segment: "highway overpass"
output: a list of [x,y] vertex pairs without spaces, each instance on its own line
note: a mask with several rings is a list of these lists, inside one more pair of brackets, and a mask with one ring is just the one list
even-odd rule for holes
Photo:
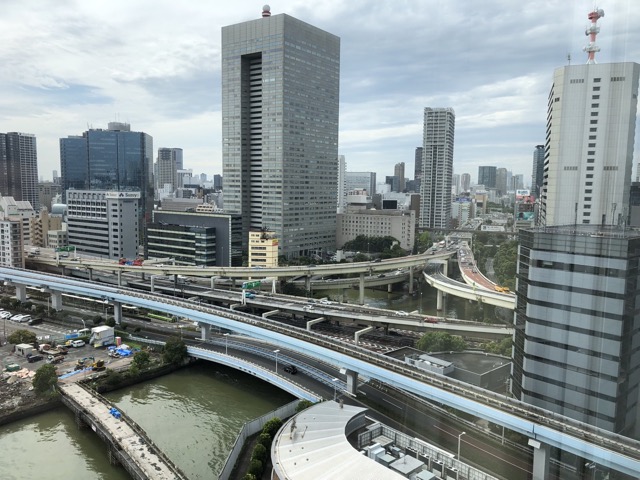
[[377,380],[418,395],[429,400],[446,405],[505,427],[529,437],[534,450],[534,479],[544,479],[548,465],[549,446],[552,446],[629,475],[636,475],[640,470],[640,442],[541,409],[449,378],[416,370],[398,360],[300,329],[263,318],[155,294],[147,294],[128,289],[108,286],[30,271],[0,267],[0,280],[23,287],[31,286],[99,298],[105,298],[117,305],[124,303],[193,319],[201,325],[203,338],[208,337],[211,326],[221,327],[299,352],[346,369],[352,387],[357,384],[357,374]]

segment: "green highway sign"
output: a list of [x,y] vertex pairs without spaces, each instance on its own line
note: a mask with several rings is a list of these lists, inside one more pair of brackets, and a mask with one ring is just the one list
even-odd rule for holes
[[244,289],[246,289],[257,288],[261,286],[261,281],[254,281],[250,282],[243,282],[242,287]]

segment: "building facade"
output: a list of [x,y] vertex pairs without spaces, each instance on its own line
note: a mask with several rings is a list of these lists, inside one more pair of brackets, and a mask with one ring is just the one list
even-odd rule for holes
[[544,176],[541,197],[541,221],[543,225],[584,224],[618,224],[626,218],[631,177],[640,65],[636,63],[625,63],[572,65],[556,69],[548,103],[548,122],[545,150]]
[[346,172],[346,192],[365,189],[370,197],[376,194],[376,172]]
[[459,193],[470,192],[471,190],[471,175],[468,173],[463,173],[462,172],[460,181],[461,185],[461,192]]
[[13,197],[16,201],[28,201],[37,212],[40,207],[38,184],[37,151],[35,135],[16,132],[0,133],[0,195]]
[[406,187],[405,184],[406,179],[405,178],[405,162],[401,162],[394,165],[394,175],[397,179],[397,192],[404,192]]
[[421,181],[422,175],[422,163],[423,147],[416,147],[414,157],[414,192],[420,192]]
[[169,185],[168,189],[172,194],[177,187],[177,173],[179,169],[182,169],[183,161],[183,150],[180,148],[158,148],[157,162],[157,175],[155,179],[156,186],[156,190],[162,189]]
[[82,136],[73,136],[60,139],[61,181],[66,201],[68,201],[68,191],[72,189],[87,191],[139,192],[138,231],[143,232],[144,225],[150,221],[154,198],[153,163],[153,143],[151,135],[141,132],[132,132],[129,123],[110,122],[107,129],[92,129],[84,132]]
[[147,226],[147,238],[145,248],[148,257],[161,258],[171,257],[175,259],[176,264],[182,265],[225,266],[242,266],[242,224],[240,215],[232,215],[213,212],[195,212],[156,210],[153,214],[153,222]]
[[289,257],[297,257],[322,248],[333,249],[335,244],[338,150],[339,75],[340,71],[340,41],[338,37],[285,14],[271,16],[266,7],[262,18],[222,28],[222,67],[223,173],[225,180],[225,212],[242,215],[244,246],[248,244],[248,231],[264,229],[275,232],[280,241],[280,254]]
[[496,188],[497,176],[497,167],[493,166],[479,166],[478,169],[478,185],[484,185],[485,188]]
[[68,240],[69,245],[75,246],[77,252],[104,258],[114,259],[125,258],[132,259],[137,257],[139,252],[140,236],[138,228],[140,192],[127,191],[67,190],[67,218]]
[[20,219],[4,217],[0,217],[0,265],[5,267],[24,268],[24,251],[22,233],[22,223]]
[[533,154],[533,160],[532,179],[531,190],[533,195],[536,199],[540,198],[540,195],[542,187],[544,174],[544,166],[545,154],[544,145],[536,145]]
[[347,208],[346,213],[337,215],[338,231],[336,243],[340,249],[347,242],[353,240],[360,235],[371,237],[378,237],[391,236],[398,240],[401,248],[405,250],[412,250],[415,242],[416,220],[415,210],[371,210],[360,208]]
[[451,204],[452,200],[451,189],[453,170],[454,138],[455,130],[455,111],[451,108],[431,108],[427,107],[424,111],[423,146],[423,167],[421,188],[420,227],[425,228],[449,228],[451,217]]
[[278,240],[273,232],[259,231],[251,231],[249,238],[249,267],[259,267],[266,268],[278,266]]
[[514,359],[512,392],[518,399],[604,429],[635,438],[638,434],[638,413],[640,390],[640,351],[637,347],[640,341],[640,316],[636,304],[639,295],[638,270],[640,263],[640,234],[619,227],[588,225],[573,225],[562,227],[542,227],[520,231],[517,284],[517,304],[515,314]]

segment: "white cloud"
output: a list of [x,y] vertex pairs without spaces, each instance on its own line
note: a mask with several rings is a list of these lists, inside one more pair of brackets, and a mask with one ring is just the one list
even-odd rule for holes
[[[313,3],[303,0],[284,0],[272,6],[272,14],[287,13],[341,37],[341,86],[340,153],[346,155],[350,170],[375,169],[381,178],[393,173],[393,164],[403,160],[411,173],[415,147],[422,143],[422,113],[425,106],[453,107],[457,117],[455,169],[476,175],[478,164],[496,164],[530,176],[533,147],[542,142],[546,120],[546,99],[554,68],[564,64],[569,53],[574,63],[583,63],[584,30],[590,5],[560,0],[544,0],[526,3],[501,0],[443,2],[406,0],[328,0]],[[24,2],[4,2],[0,28],[0,131],[23,131],[37,134],[40,175],[50,179],[52,170],[59,170],[58,138],[85,132],[88,126],[98,128],[117,118],[154,137],[154,146],[183,147],[186,166],[207,174],[222,173],[220,103],[220,27],[259,18],[262,4],[244,0],[227,4],[194,1],[177,3],[169,0],[39,0]],[[599,61],[640,61],[640,36],[631,19],[640,18],[640,1],[620,0],[610,7],[601,23]]]

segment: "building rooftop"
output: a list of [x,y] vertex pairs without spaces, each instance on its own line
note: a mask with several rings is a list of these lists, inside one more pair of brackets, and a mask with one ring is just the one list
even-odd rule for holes
[[567,235],[591,237],[612,238],[633,238],[640,237],[640,230],[614,225],[577,224],[573,225],[564,225],[540,227],[536,227],[523,230],[538,233],[563,234]]

